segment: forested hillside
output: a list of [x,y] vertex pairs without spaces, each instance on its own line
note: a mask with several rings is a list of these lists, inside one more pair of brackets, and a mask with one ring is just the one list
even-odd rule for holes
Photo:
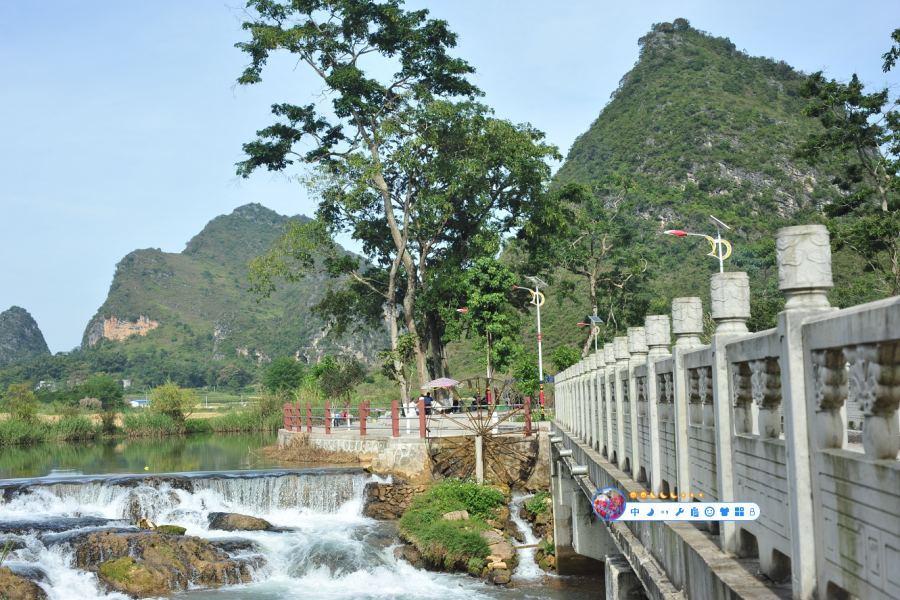
[[14,306],[0,314],[0,364],[16,361],[30,359],[38,356],[51,354],[39,326],[29,312],[21,307]]
[[100,371],[131,381],[132,385],[158,385],[170,378],[182,385],[197,387],[207,385],[241,387],[257,379],[271,360],[280,356],[296,356],[301,362],[315,364],[327,353],[352,355],[366,362],[373,362],[376,351],[385,346],[383,331],[355,332],[336,342],[323,334],[324,324],[309,309],[326,292],[328,277],[314,274],[260,302],[247,291],[248,262],[269,248],[289,219],[257,204],[249,204],[210,221],[199,234],[190,240],[182,253],[166,253],[156,249],[135,250],[117,263],[107,299],[87,325],[80,351],[15,365],[2,374],[3,381],[85,379],[89,374]]

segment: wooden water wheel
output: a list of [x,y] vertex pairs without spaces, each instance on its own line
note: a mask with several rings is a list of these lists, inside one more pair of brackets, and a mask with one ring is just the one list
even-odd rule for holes
[[[510,486],[527,481],[537,461],[538,449],[537,433],[526,424],[526,405],[507,405],[501,402],[507,384],[501,380],[478,377],[461,381],[449,389],[453,402],[453,407],[438,406],[427,419],[427,448],[433,464],[432,473],[435,478],[475,478],[477,471],[477,443],[481,440],[484,479],[493,483],[500,483]],[[490,404],[484,405],[473,402],[473,398],[480,400],[488,389],[492,390]]]

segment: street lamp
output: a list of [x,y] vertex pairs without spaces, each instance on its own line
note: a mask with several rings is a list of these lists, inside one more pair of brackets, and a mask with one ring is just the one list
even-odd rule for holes
[[604,322],[599,317],[593,316],[589,316],[589,323],[578,323],[579,326],[585,326],[590,325],[592,334],[594,338],[595,353],[599,352],[598,351],[597,340],[599,332],[599,324]]
[[[662,233],[679,237],[692,236],[702,237],[708,240],[711,244],[712,250],[708,255],[718,259],[720,263],[720,273],[724,273],[724,259],[728,258],[732,251],[731,245],[728,241],[721,238],[721,229],[730,230],[731,228],[710,214],[709,218],[715,225],[717,229],[717,236],[715,239],[704,234],[689,233],[681,230],[667,230]],[[723,256],[723,245],[726,249]]]
[[540,320],[540,306],[544,303],[545,299],[544,295],[539,291],[540,287],[547,287],[548,285],[539,278],[535,276],[525,277],[535,285],[535,290],[518,286],[513,286],[514,289],[523,289],[529,291],[532,295],[532,300],[530,303],[537,307],[537,334],[539,357],[540,404],[541,410],[541,421],[546,420],[544,409],[544,374],[542,366],[542,340]]

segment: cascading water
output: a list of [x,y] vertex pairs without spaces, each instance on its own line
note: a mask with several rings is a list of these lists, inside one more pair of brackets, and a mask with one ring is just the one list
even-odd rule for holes
[[[175,595],[179,598],[256,600],[281,598],[392,599],[434,598],[442,600],[482,598],[572,598],[593,596],[559,589],[546,589],[536,581],[542,574],[533,563],[533,555],[524,556],[514,578],[525,586],[512,589],[493,588],[470,576],[422,571],[394,558],[393,551],[397,541],[395,523],[374,521],[362,515],[365,483],[384,480],[357,469],[325,469],[313,471],[247,472],[228,474],[193,474],[176,476],[83,478],[51,481],[39,480],[11,482],[0,486],[0,531],[12,532],[16,548],[3,564],[37,582],[52,600],[103,598],[125,599],[120,593],[105,594],[96,574],[75,568],[75,548],[91,532],[109,529],[134,532],[137,518],[185,527],[188,533],[221,545],[234,558],[263,558],[252,571],[253,583],[231,585],[215,589],[193,586]],[[209,529],[208,515],[212,512],[238,513],[266,519],[276,528],[270,531],[222,531]],[[530,543],[536,543],[527,524],[519,523]]]
[[[510,506],[511,519],[523,534],[525,541],[523,545],[527,546],[538,544],[541,540],[535,536],[530,523],[520,516],[522,508],[525,502],[533,496],[533,494],[528,495],[522,494],[514,494]],[[534,559],[536,548],[523,548],[519,550],[519,566],[516,573],[518,578],[531,580],[543,578],[546,575],[537,564]]]

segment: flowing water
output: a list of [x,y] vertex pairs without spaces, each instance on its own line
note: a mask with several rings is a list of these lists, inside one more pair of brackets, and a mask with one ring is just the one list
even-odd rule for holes
[[[54,477],[0,482],[0,531],[13,531],[16,548],[4,564],[36,580],[52,600],[125,597],[118,594],[104,595],[94,574],[73,568],[78,534],[110,528],[132,529],[136,518],[145,517],[158,523],[185,526],[188,534],[216,541],[243,542],[231,556],[263,556],[266,564],[253,571],[254,583],[217,588],[189,588],[175,597],[196,600],[248,600],[306,598],[363,599],[429,599],[532,598],[571,599],[603,597],[602,581],[545,576],[533,563],[533,550],[522,550],[523,556],[510,588],[493,587],[465,574],[447,574],[418,570],[394,558],[393,550],[397,543],[396,524],[376,521],[362,516],[365,483],[384,480],[356,468],[243,471],[224,473],[184,473],[169,477],[105,476]],[[209,530],[207,516],[211,511],[234,512],[264,518],[277,527],[277,531],[229,532]],[[530,543],[536,543],[528,525],[517,518],[523,495],[511,512]]]

